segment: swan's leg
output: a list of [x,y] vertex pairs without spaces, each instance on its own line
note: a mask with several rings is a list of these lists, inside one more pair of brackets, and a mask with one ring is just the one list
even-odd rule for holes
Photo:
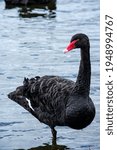
[[56,143],[57,131],[53,128],[55,127],[51,128],[52,136],[53,136],[52,139],[52,145],[56,145]]

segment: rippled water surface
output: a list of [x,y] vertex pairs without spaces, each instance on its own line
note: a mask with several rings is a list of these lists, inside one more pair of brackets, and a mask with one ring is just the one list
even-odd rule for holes
[[[41,16],[29,18],[23,18],[19,16],[19,8],[9,9],[5,9],[4,1],[0,1],[0,150],[14,150],[23,149],[46,150],[51,149],[49,145],[51,144],[51,132],[48,126],[40,123],[32,116],[26,111],[18,105],[12,101],[7,98],[7,93],[13,91],[17,86],[21,85],[24,77],[33,77],[39,75],[59,75],[69,79],[76,80],[80,58],[80,54],[78,50],[75,50],[67,54],[63,54],[63,50],[68,44],[70,40],[72,35],[81,32],[86,34],[89,36],[91,44],[91,58],[92,68],[91,91],[91,97],[95,103],[96,109],[96,116],[94,120],[91,125],[81,131],[77,131],[69,128],[63,127],[57,127],[58,135],[58,145],[64,145],[57,148],[57,149],[84,150],[99,150],[99,0],[58,0],[56,13],[54,17],[49,17],[49,15],[43,17]],[[44,13],[49,13],[45,10],[41,10],[37,9],[33,11]]]

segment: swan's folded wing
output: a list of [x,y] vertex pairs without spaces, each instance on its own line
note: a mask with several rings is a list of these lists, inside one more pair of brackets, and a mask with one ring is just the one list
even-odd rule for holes
[[[43,76],[36,82],[32,85],[32,91],[34,92],[34,96],[32,96],[30,100],[31,104],[35,111],[39,110],[40,117],[40,119],[43,114],[43,117],[46,113],[46,115],[50,115],[53,119],[54,120],[59,120],[59,122],[61,122],[60,119],[62,116],[63,111],[64,112],[67,101],[68,98],[72,91],[74,87],[74,82],[70,80],[64,79],[58,76]],[[59,119],[57,119],[58,117]]]

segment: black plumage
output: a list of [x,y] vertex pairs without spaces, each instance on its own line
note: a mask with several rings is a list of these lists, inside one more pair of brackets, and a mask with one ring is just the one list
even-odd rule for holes
[[[69,45],[65,51],[66,52],[71,50],[75,48],[81,48],[81,59],[79,71],[78,76],[76,82],[57,76],[47,76],[31,78],[32,79],[25,78],[22,86],[18,87],[15,91],[10,93],[8,97],[13,100],[19,104],[27,110],[35,117],[41,122],[45,123],[46,124],[52,129],[53,138],[53,142],[55,145],[56,141],[56,130],[53,128],[56,126],[68,126],[74,129],[80,129],[84,128],[90,124],[94,118],[95,114],[95,108],[93,103],[90,97],[89,98],[90,86],[91,69],[90,60],[90,51],[89,53],[90,45],[89,40],[87,36],[83,34],[77,34],[72,37],[72,38]],[[31,107],[27,101],[27,99],[31,102]]]

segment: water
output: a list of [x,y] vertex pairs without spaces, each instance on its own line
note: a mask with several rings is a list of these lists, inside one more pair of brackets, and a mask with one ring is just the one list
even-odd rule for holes
[[44,13],[48,14],[44,17],[41,16],[29,18],[25,17],[23,18],[19,16],[19,8],[9,9],[5,9],[4,1],[0,1],[0,61],[1,59],[0,68],[0,136],[0,150],[27,149],[44,150],[48,150],[51,143],[51,132],[49,128],[45,125],[40,123],[32,116],[22,108],[15,103],[11,101],[7,98],[7,93],[13,91],[17,86],[21,85],[24,77],[33,77],[38,75],[42,76],[46,74],[49,75],[59,75],[75,81],[77,75],[80,58],[79,51],[75,50],[67,54],[63,54],[63,50],[68,44],[70,40],[72,35],[82,32],[88,35],[90,39],[91,43],[91,57],[92,69],[91,92],[91,97],[95,103],[96,109],[96,116],[94,120],[91,125],[81,131],[77,131],[69,128],[63,127],[57,127],[58,135],[58,145],[63,145],[58,148],[65,149],[69,148],[71,150],[99,150],[99,1],[89,0],[65,0],[58,0],[56,13],[54,17],[49,17],[47,10],[42,10],[36,9],[35,12]]

